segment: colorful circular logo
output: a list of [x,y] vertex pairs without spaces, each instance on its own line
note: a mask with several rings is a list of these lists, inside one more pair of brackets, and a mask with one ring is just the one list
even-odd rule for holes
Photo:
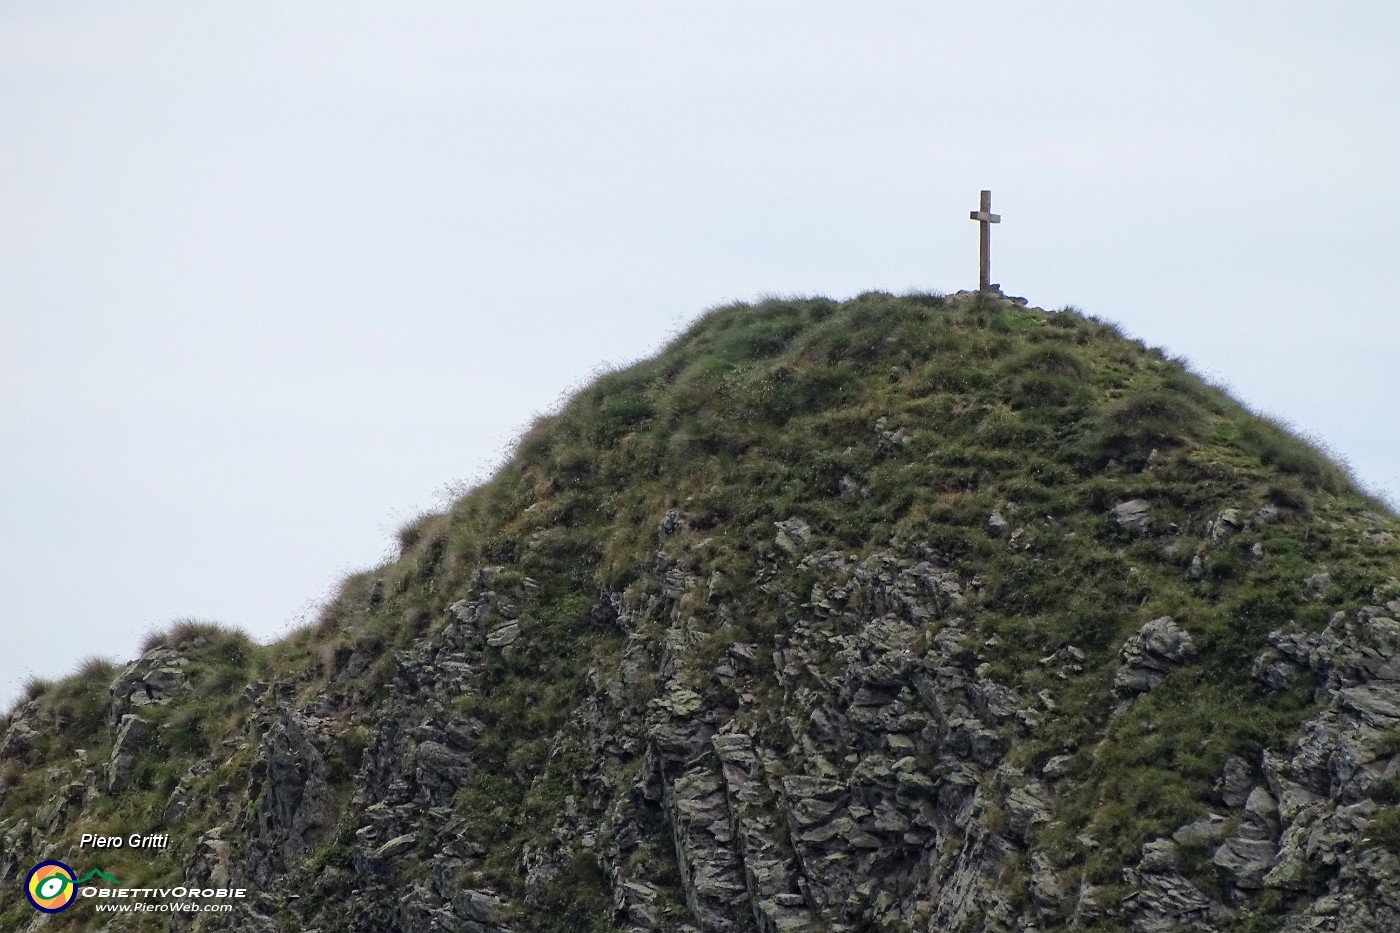
[[74,872],[64,863],[56,861],[46,861],[35,866],[29,874],[26,883],[26,894],[30,903],[38,910],[47,913],[57,913],[69,907],[77,896]]

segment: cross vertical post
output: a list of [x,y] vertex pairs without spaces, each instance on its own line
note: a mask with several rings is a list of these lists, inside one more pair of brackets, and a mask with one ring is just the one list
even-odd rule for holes
[[979,283],[979,292],[988,292],[992,288],[990,268],[990,250],[991,224],[1000,223],[1000,216],[991,212],[991,190],[981,190],[979,210],[970,212],[970,218],[979,222],[980,228]]

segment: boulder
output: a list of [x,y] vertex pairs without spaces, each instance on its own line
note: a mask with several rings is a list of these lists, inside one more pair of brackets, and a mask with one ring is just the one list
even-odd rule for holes
[[807,550],[810,544],[812,535],[810,527],[807,523],[799,518],[791,518],[773,524],[778,528],[775,543],[778,548],[789,555],[799,556]]
[[130,786],[139,756],[153,734],[153,728],[149,722],[137,715],[128,713],[122,717],[106,769],[107,789],[109,793],[118,793]]
[[1139,693],[1153,689],[1172,671],[1196,654],[1196,647],[1190,635],[1168,615],[1145,622],[1137,632],[1126,640],[1119,653],[1124,663],[1115,674],[1114,686],[1122,692]]
[[185,685],[188,660],[174,648],[158,647],[149,651],[139,660],[123,669],[115,678],[109,688],[110,699],[109,724],[114,737],[124,716],[143,707],[167,702]]
[[1114,516],[1119,526],[1137,529],[1145,528],[1148,522],[1151,508],[1150,503],[1142,499],[1133,499],[1115,505],[1113,509]]

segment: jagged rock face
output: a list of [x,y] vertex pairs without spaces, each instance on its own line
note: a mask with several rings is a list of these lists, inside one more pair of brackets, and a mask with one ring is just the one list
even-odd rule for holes
[[1115,675],[1114,682],[1115,687],[1126,692],[1135,693],[1146,692],[1156,686],[1173,670],[1196,653],[1196,646],[1190,635],[1177,625],[1171,617],[1164,616],[1147,622],[1125,642],[1119,653],[1124,663]]
[[[652,369],[606,381],[522,451],[496,482],[406,537],[404,557],[351,581],[317,628],[259,652],[215,632],[167,640],[115,674],[53,688],[12,711],[0,743],[0,883],[15,884],[40,857],[71,857],[76,833],[130,811],[173,838],[160,878],[254,891],[230,913],[174,916],[172,930],[756,933],[891,931],[1347,931],[1400,928],[1400,589],[1393,520],[1350,491],[1296,481],[1226,441],[1260,428],[1159,359],[1082,317],[997,304],[875,298],[845,304],[793,303],[771,312],[783,326],[748,334],[739,311],[687,337]],[[20,908],[0,907],[0,929],[34,923]],[[724,353],[684,355],[711,339]]]
[[18,719],[11,724],[0,744],[0,759],[17,762],[24,762],[29,758],[35,735],[34,729],[23,719]]
[[321,748],[327,741],[317,723],[307,717],[288,711],[274,719],[263,734],[261,747],[252,767],[249,797],[258,801],[255,826],[247,826],[247,830],[257,842],[249,863],[248,875],[259,885],[266,885],[313,849],[336,822],[326,778],[326,764]]
[[111,793],[120,792],[128,786],[139,756],[151,738],[152,728],[149,722],[134,714],[123,715],[114,740],[111,759],[107,767],[107,791]]
[[170,649],[156,648],[122,671],[110,686],[110,721],[113,729],[119,729],[125,716],[139,711],[144,707],[165,703],[175,696],[185,682],[184,668],[188,663],[186,659]]

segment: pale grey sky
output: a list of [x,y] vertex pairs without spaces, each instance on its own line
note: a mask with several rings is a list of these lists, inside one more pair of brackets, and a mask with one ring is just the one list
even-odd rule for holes
[[0,523],[0,700],[8,707],[26,674],[62,675],[88,654],[132,657],[144,632],[189,615],[239,625],[263,640],[285,631],[348,572],[380,561],[400,524],[436,502],[448,483],[482,476],[521,427],[601,365],[640,358],[708,305],[770,293],[848,296],[870,288],[953,290],[975,284],[977,189],[995,190],[994,279],[1045,308],[1074,304],[1189,358],[1254,406],[1284,416],[1340,451],[1370,486],[1400,496],[1400,435],[1393,429],[1400,287],[1400,8],[1391,3],[744,2],[41,4],[0,1]]

